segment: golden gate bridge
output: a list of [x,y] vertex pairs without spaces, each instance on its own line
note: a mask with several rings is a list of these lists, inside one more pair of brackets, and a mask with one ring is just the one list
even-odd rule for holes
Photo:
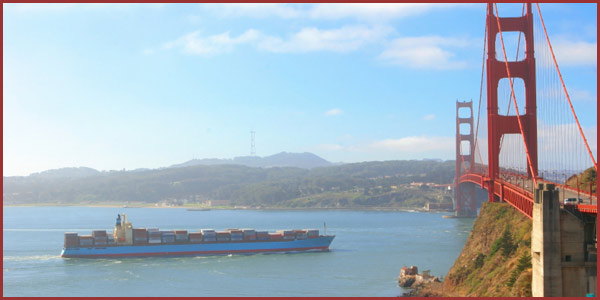
[[[475,188],[480,187],[488,191],[489,202],[507,202],[531,219],[535,190],[541,183],[550,183],[562,190],[560,194],[563,200],[571,197],[582,200],[571,207],[582,213],[597,215],[597,189],[590,181],[587,186],[582,186],[578,175],[588,169],[592,173],[597,173],[597,163],[574,109],[551,44],[539,5],[523,4],[521,16],[513,17],[499,17],[497,4],[488,4],[483,51],[480,95],[476,112],[473,108],[473,102],[457,102],[455,199],[456,216],[476,216]],[[512,48],[516,45],[516,53],[508,53],[507,37],[517,37]],[[570,180],[575,182],[575,186],[566,183]]]

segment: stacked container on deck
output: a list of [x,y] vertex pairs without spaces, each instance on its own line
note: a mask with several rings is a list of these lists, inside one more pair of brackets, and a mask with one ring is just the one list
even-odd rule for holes
[[161,231],[162,235],[162,242],[165,244],[171,244],[175,243],[176,239],[175,234],[173,231]]
[[300,240],[309,238],[308,237],[307,232],[307,230],[300,230],[296,229],[298,230],[293,230],[295,234],[295,238]]
[[107,241],[109,246],[114,246],[115,244],[114,237],[112,232],[108,232],[107,235]]
[[95,230],[93,231],[92,232],[92,236],[94,240],[94,245],[99,246],[106,246],[108,243],[108,239],[107,234],[105,230]]
[[282,234],[283,234],[283,239],[286,240],[294,240],[296,236],[295,232],[292,230],[278,230],[277,233]]
[[262,241],[269,240],[269,233],[266,231],[256,231],[256,239]]
[[[216,231],[212,229],[202,229],[197,232],[193,232],[188,234],[187,230],[161,231],[157,228],[135,228],[133,231],[133,245],[185,243],[218,242],[262,241],[281,241],[286,240],[319,238],[319,229],[313,229],[278,230],[275,234],[267,231],[257,231],[248,228],[244,229],[227,229],[224,231]],[[115,244],[112,233],[108,233],[104,230],[94,230],[91,235],[84,235],[78,236],[78,233],[69,232],[65,233],[64,248],[70,248],[100,246],[114,246]]]
[[68,232],[66,233],[65,234],[64,243],[64,247],[67,248],[78,248],[79,246],[79,238],[78,233]]
[[239,229],[227,229],[227,232],[229,232],[231,241],[243,241],[243,231]]
[[282,233],[268,233],[269,239],[269,240],[276,241],[282,241],[284,238],[284,234]]
[[242,229],[243,235],[243,240],[246,241],[252,241],[256,240],[256,233],[254,229]]
[[221,242],[230,241],[230,235],[228,231],[218,231],[217,230],[216,235],[217,242]]
[[208,242],[216,242],[217,240],[217,236],[215,230],[211,229],[202,229],[201,232],[203,235],[203,241]]
[[146,229],[144,228],[134,228],[133,231],[133,244],[136,245],[144,245],[148,243],[148,234]]
[[203,241],[203,233],[201,232],[190,232],[189,235],[189,242],[194,243],[199,243]]
[[81,235],[80,237],[79,235],[79,240],[80,246],[93,246],[94,242],[94,238],[90,235]]
[[187,230],[176,230],[174,231],[175,235],[175,242],[178,243],[184,243],[188,241],[188,234]]
[[161,244],[162,242],[162,235],[158,228],[149,228],[147,229],[148,235],[148,243],[151,244]]

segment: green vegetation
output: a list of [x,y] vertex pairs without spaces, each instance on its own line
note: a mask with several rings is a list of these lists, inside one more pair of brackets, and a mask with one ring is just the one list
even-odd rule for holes
[[454,161],[387,161],[358,163],[308,169],[286,167],[260,168],[237,165],[201,165],[185,167],[148,170],[97,172],[88,172],[90,176],[66,177],[46,176],[4,177],[3,203],[17,205],[36,203],[61,204],[84,204],[88,205],[112,203],[165,203],[169,205],[197,205],[210,201],[224,200],[229,203],[217,205],[256,207],[307,208],[317,207],[331,208],[392,207],[396,208],[413,207],[422,207],[427,203],[451,203],[451,194],[443,188],[436,188],[425,186],[410,186],[414,182],[450,184],[454,176]]
[[524,270],[531,268],[531,257],[528,253],[523,253],[519,259],[518,261],[517,268],[516,268],[512,271],[511,275],[507,281],[506,285],[510,287],[513,287],[517,279],[521,274]]
[[597,173],[594,167],[590,167],[581,173],[580,174],[571,176],[567,181],[567,186],[574,188],[578,188],[584,191],[589,191],[591,184],[592,193],[596,193],[597,185]]
[[495,240],[491,248],[489,255],[491,258],[499,250],[501,250],[501,253],[504,258],[510,257],[508,256],[515,251],[518,245],[514,243],[508,226],[506,226],[503,232],[502,236]]
[[[498,297],[531,296],[531,269],[530,244],[532,223],[528,218],[506,203],[490,203],[486,202],[483,206],[463,250],[446,276],[443,286],[443,290],[434,295],[441,296],[463,297],[467,296],[490,297]],[[423,293],[433,294],[425,288]]]

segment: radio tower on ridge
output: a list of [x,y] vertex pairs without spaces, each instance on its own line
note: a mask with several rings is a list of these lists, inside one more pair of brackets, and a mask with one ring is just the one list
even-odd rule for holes
[[250,133],[251,133],[251,151],[250,155],[253,156],[257,155],[256,154],[255,147],[255,131],[252,130]]

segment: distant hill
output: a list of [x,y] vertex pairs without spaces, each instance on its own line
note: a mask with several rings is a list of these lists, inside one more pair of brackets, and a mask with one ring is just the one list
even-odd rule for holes
[[86,167],[66,167],[68,168],[53,169],[31,174],[30,176],[34,178],[82,178],[91,176],[95,176],[101,174],[99,171],[92,168]]
[[[411,186],[412,182],[440,184],[452,183],[455,165],[453,161],[438,162],[432,161],[384,161],[355,163],[308,169],[309,166],[317,166],[310,154],[294,154],[284,153],[265,158],[239,158],[233,161],[261,162],[264,167],[251,167],[237,164],[201,165],[130,171],[105,171],[94,177],[82,175],[99,173],[82,168],[70,168],[73,172],[53,170],[40,173],[45,175],[3,177],[3,204],[47,203],[72,204],[122,203],[128,202],[151,203],[163,202],[179,205],[190,203],[202,203],[209,200],[227,200],[232,206],[267,207],[319,207],[323,208],[336,207],[356,208],[371,207],[422,207],[429,202],[452,202],[451,197],[446,190],[425,185]],[[289,155],[295,158],[306,158],[302,164],[305,168],[291,167],[269,167],[286,162]],[[67,177],[77,175],[82,176],[77,178]]]
[[332,166],[332,163],[314,154],[308,152],[300,153],[294,153],[282,152],[274,155],[264,157],[254,156],[248,156],[236,157],[232,159],[194,159],[183,163],[170,166],[171,168],[195,166],[200,165],[220,165],[229,164],[242,165],[252,167],[270,168],[275,167],[294,167],[306,169],[311,169],[317,167],[321,167]]

